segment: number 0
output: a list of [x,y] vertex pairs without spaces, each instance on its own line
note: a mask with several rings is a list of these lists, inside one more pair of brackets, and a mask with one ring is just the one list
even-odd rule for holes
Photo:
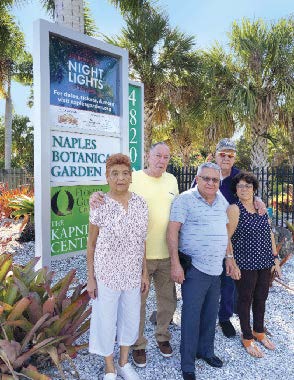
[[131,147],[129,151],[129,152],[131,163],[135,163],[137,159],[137,151],[136,147]]

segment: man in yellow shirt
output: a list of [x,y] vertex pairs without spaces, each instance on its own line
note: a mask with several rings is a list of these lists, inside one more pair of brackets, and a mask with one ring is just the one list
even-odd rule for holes
[[[149,215],[146,249],[147,266],[150,283],[153,278],[156,295],[157,305],[157,325],[155,334],[160,353],[165,357],[170,357],[172,354],[172,349],[169,342],[170,338],[168,327],[176,308],[176,302],[175,285],[170,276],[170,259],[166,239],[166,232],[169,220],[170,210],[172,202],[175,196],[179,194],[177,180],[173,175],[166,172],[167,165],[170,159],[170,149],[165,143],[161,142],[152,145],[148,157],[148,165],[147,169],[133,172],[130,190],[143,197],[147,203]],[[133,363],[139,367],[146,367],[146,350],[147,340],[144,335],[144,331],[146,308],[146,301],[148,294],[143,294],[141,301],[141,310],[139,334],[138,339],[133,347]]]

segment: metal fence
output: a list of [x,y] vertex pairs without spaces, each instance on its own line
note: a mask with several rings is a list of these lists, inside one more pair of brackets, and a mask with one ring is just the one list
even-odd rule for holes
[[[258,194],[266,204],[266,206],[272,209],[272,217],[276,225],[284,225],[286,221],[288,221],[293,224],[294,222],[294,201],[293,197],[294,177],[294,167],[285,167],[283,168],[255,168],[253,171],[257,177],[259,182],[259,189]],[[170,165],[168,168],[168,172],[172,173],[178,179],[179,189],[180,193],[190,188],[197,171],[197,167],[190,167],[180,168]]]
[[[269,206],[273,211],[273,219],[276,225],[284,225],[286,221],[294,223],[294,201],[293,197],[294,177],[294,167],[284,167],[280,168],[255,168],[253,171],[257,177],[260,185],[258,195],[262,198],[268,208]],[[0,169],[0,183],[7,183],[10,189],[25,185],[33,187],[33,175],[22,169],[15,168],[10,170]],[[189,189],[197,171],[197,167],[187,167],[181,168],[170,165],[167,170],[171,173],[174,174],[178,181],[179,187],[179,191],[182,192]]]
[[294,167],[283,167],[279,168],[255,168],[253,171],[257,177],[259,182],[259,196],[263,199],[267,206],[273,208],[273,218],[277,225],[283,225],[287,221],[294,223],[294,201],[293,197],[294,177]]
[[17,188],[21,186],[28,186],[33,187],[34,179],[33,175],[32,173],[28,173],[26,170],[18,168],[14,168],[10,169],[0,169],[0,183],[8,184],[8,187],[12,189]]

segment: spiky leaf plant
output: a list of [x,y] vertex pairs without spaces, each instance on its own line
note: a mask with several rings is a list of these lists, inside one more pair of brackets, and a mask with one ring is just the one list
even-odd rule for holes
[[34,259],[24,266],[13,264],[12,255],[3,253],[0,257],[0,370],[3,379],[18,379],[22,376],[38,380],[48,380],[47,376],[40,374],[36,368],[32,366],[31,362],[37,363],[39,358],[52,360],[60,370],[62,378],[65,379],[60,362],[61,358],[70,358],[75,357],[78,351],[88,345],[75,345],[76,340],[89,329],[89,316],[92,308],[88,308],[89,297],[83,285],[75,284],[75,270],[71,270],[65,277],[61,279],[53,286],[52,281],[54,273],[49,271],[46,267],[35,272],[34,268],[38,259]]

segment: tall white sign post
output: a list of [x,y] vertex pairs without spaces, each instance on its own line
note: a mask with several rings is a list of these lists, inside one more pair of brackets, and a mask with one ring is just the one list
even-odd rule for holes
[[89,197],[93,191],[107,189],[105,175],[105,161],[110,154],[121,152],[128,154],[129,150],[128,113],[128,54],[126,50],[111,45],[59,25],[42,20],[37,20],[34,25],[34,83],[35,115],[34,122],[35,132],[34,151],[35,159],[35,217],[36,239],[36,256],[42,256],[38,266],[50,266],[51,260],[60,259],[85,252],[88,229]]

